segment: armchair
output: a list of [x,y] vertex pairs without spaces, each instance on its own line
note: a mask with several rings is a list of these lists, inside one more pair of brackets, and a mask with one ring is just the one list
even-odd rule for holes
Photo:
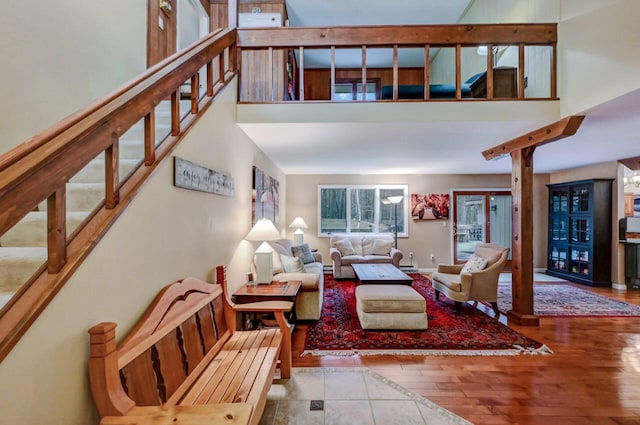
[[462,272],[464,264],[456,265],[449,265],[439,264],[437,270],[432,277],[436,300],[438,300],[441,292],[454,301],[456,310],[459,314],[461,303],[472,300],[477,301],[481,300],[490,302],[496,315],[500,315],[497,304],[498,284],[499,276],[507,260],[509,249],[495,244],[477,244],[474,254],[487,260],[487,264],[484,269],[474,272]]

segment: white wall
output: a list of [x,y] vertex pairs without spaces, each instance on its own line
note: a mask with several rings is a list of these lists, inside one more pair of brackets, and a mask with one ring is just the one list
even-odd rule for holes
[[0,69],[0,126],[2,133],[0,140],[0,154],[5,152],[73,112],[108,93],[143,71],[146,66],[146,1],[116,0],[98,2],[82,0],[53,0],[46,2],[34,0],[23,0],[6,3],[0,16],[0,54],[3,59]]
[[[126,210],[87,259],[0,365],[0,424],[56,424],[75,425],[98,424],[98,419],[88,385],[88,328],[102,321],[113,321],[119,323],[118,334],[121,338],[140,316],[161,287],[186,276],[193,276],[211,281],[215,265],[227,264],[231,291],[240,286],[243,273],[248,269],[255,246],[242,240],[251,227],[252,165],[256,165],[280,181],[282,193],[286,193],[286,182],[284,176],[245,135],[235,123],[236,90],[233,82],[176,149],[173,154],[202,165],[232,175],[235,181],[235,197],[228,197],[172,187],[173,160],[166,160],[145,184]],[[287,203],[285,195],[281,200],[282,207]],[[279,221],[283,223],[284,207]]]
[[640,81],[638,75],[640,68],[640,28],[640,2],[636,0],[562,0],[562,19],[558,27],[558,68],[559,72],[558,87],[561,104],[561,115],[565,116],[575,114],[624,94],[640,88]]
[[[330,265],[329,248],[329,238],[318,237],[318,193],[317,186],[323,184],[409,184],[409,193],[448,193],[452,190],[477,189],[510,189],[511,174],[439,175],[287,175],[287,213],[285,224],[289,223],[297,216],[302,216],[309,227],[305,232],[304,239],[313,248],[319,249],[323,254],[323,262]],[[409,218],[408,222],[409,238],[398,238],[398,246],[404,253],[402,264],[409,264],[408,252],[414,252],[414,263],[422,269],[434,269],[438,263],[448,263],[452,261],[452,238],[450,221],[434,220],[426,220],[420,221]],[[534,229],[547,229],[548,201],[548,191],[545,185],[549,183],[549,174],[535,174],[534,179]],[[539,268],[546,268],[547,233],[543,232],[534,232],[534,267]],[[286,228],[287,238],[292,239],[294,229]],[[436,256],[433,261],[428,257],[432,253]]]

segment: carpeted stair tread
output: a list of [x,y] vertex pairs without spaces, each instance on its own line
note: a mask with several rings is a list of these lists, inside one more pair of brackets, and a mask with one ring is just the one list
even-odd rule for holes
[[[92,161],[74,176],[70,180],[71,183],[90,183],[103,182],[105,174],[105,163],[104,159],[96,159]],[[119,162],[119,174],[120,178],[127,176],[143,159],[121,159]]]
[[13,292],[20,288],[46,260],[47,256],[47,249],[40,247],[0,247],[0,292],[8,293]]
[[[0,237],[0,246],[5,247],[46,247],[47,241],[47,211],[37,211],[28,213],[19,223]],[[83,212],[78,211],[67,213],[67,234],[69,234],[88,216],[89,212]]]

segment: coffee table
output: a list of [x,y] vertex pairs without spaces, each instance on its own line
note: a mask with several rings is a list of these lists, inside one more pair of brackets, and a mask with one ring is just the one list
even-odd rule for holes
[[352,266],[356,275],[362,284],[398,284],[411,285],[413,281],[412,278],[397,268],[393,264],[385,263],[376,264],[364,263],[362,264],[352,264]]

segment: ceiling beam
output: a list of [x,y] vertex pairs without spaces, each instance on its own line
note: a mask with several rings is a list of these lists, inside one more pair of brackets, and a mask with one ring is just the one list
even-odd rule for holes
[[585,117],[583,116],[569,116],[549,125],[543,127],[494,147],[484,151],[482,153],[486,160],[494,159],[528,147],[535,147],[543,145],[575,134],[580,126]]
[[619,162],[626,166],[628,168],[635,171],[640,170],[640,156],[636,156],[636,157],[627,158],[623,159],[620,159]]

